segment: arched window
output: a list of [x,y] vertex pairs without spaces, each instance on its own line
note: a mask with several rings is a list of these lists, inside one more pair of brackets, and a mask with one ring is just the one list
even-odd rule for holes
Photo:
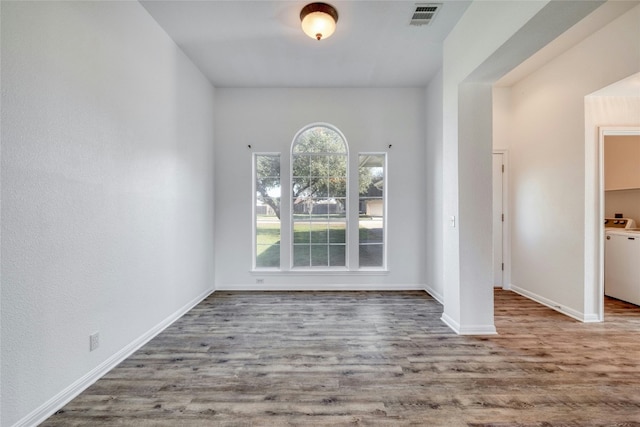
[[[345,138],[339,130],[329,124],[317,123],[302,128],[293,139],[290,155],[290,175],[281,180],[280,169],[281,157],[279,152],[265,152],[253,153],[254,203],[253,270],[272,270],[276,271],[332,269],[351,271],[386,271],[387,155],[383,152],[361,152],[357,154],[357,162],[351,165],[353,173],[349,174],[349,149]],[[354,193],[349,195],[350,186]]]
[[348,150],[345,138],[335,127],[325,124],[312,124],[300,130],[293,140],[291,151],[291,184],[292,268],[326,268],[347,266],[347,248]]

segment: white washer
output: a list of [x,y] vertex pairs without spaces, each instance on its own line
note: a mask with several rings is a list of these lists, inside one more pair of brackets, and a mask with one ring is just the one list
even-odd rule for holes
[[635,228],[629,229],[619,229],[608,228],[605,233],[605,295],[635,304],[640,306],[640,229]]

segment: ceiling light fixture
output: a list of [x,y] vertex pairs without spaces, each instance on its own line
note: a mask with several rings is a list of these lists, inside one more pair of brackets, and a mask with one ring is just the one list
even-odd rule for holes
[[338,11],[332,6],[325,3],[310,3],[303,8],[300,13],[301,24],[304,32],[310,37],[319,40],[330,37],[334,33],[338,17]]

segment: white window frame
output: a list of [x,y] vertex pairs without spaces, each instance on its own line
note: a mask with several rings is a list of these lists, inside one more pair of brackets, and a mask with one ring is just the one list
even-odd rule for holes
[[[387,253],[388,245],[388,205],[387,201],[388,187],[388,152],[358,152],[358,167],[359,169],[359,160],[361,156],[383,156],[384,180],[384,186],[382,199],[383,203],[383,218],[382,222],[383,232],[383,240],[382,244],[383,248],[382,253],[383,259],[382,266],[369,266],[361,267],[359,258],[358,260],[358,271],[388,271],[387,261],[388,259]],[[357,242],[359,254],[360,242],[359,231]],[[360,195],[358,191],[358,207],[360,200]],[[358,232],[359,230],[359,214],[358,216]],[[358,180],[360,176],[358,169]],[[359,188],[359,181],[358,183],[358,190]]]
[[[351,245],[350,224],[350,217],[349,213],[351,204],[351,198],[349,189],[351,185],[350,174],[350,153],[348,141],[342,132],[335,126],[331,124],[323,122],[316,122],[307,125],[300,129],[295,135],[290,146],[289,161],[289,185],[287,189],[287,194],[289,206],[289,216],[288,214],[290,242],[288,242],[289,250],[289,271],[296,272],[342,272],[350,270],[350,259],[349,254]],[[294,212],[292,189],[293,181],[293,170],[294,148],[300,135],[310,129],[317,127],[325,127],[337,133],[343,141],[346,152],[345,158],[346,162],[345,227],[345,266],[294,266],[294,222],[293,218]],[[337,153],[318,153],[321,154],[333,155]]]
[[280,152],[254,152],[252,155],[252,234],[252,271],[268,272],[269,271],[281,271],[282,261],[282,250],[280,257],[280,262],[278,267],[260,267],[256,265],[257,257],[257,227],[256,229],[257,215],[256,208],[258,199],[257,194],[256,182],[257,180],[257,158],[260,156],[276,156],[279,158],[280,166],[280,185],[281,189],[280,200],[280,248],[282,248],[283,242],[282,238],[283,234],[282,231],[283,227],[282,218],[282,191],[283,187],[282,174],[282,156]]

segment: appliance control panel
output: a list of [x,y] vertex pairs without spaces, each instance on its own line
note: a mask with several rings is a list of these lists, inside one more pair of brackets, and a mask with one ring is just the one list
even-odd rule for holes
[[605,218],[604,223],[605,228],[618,228],[622,229],[635,228],[636,224],[634,220],[629,218]]

